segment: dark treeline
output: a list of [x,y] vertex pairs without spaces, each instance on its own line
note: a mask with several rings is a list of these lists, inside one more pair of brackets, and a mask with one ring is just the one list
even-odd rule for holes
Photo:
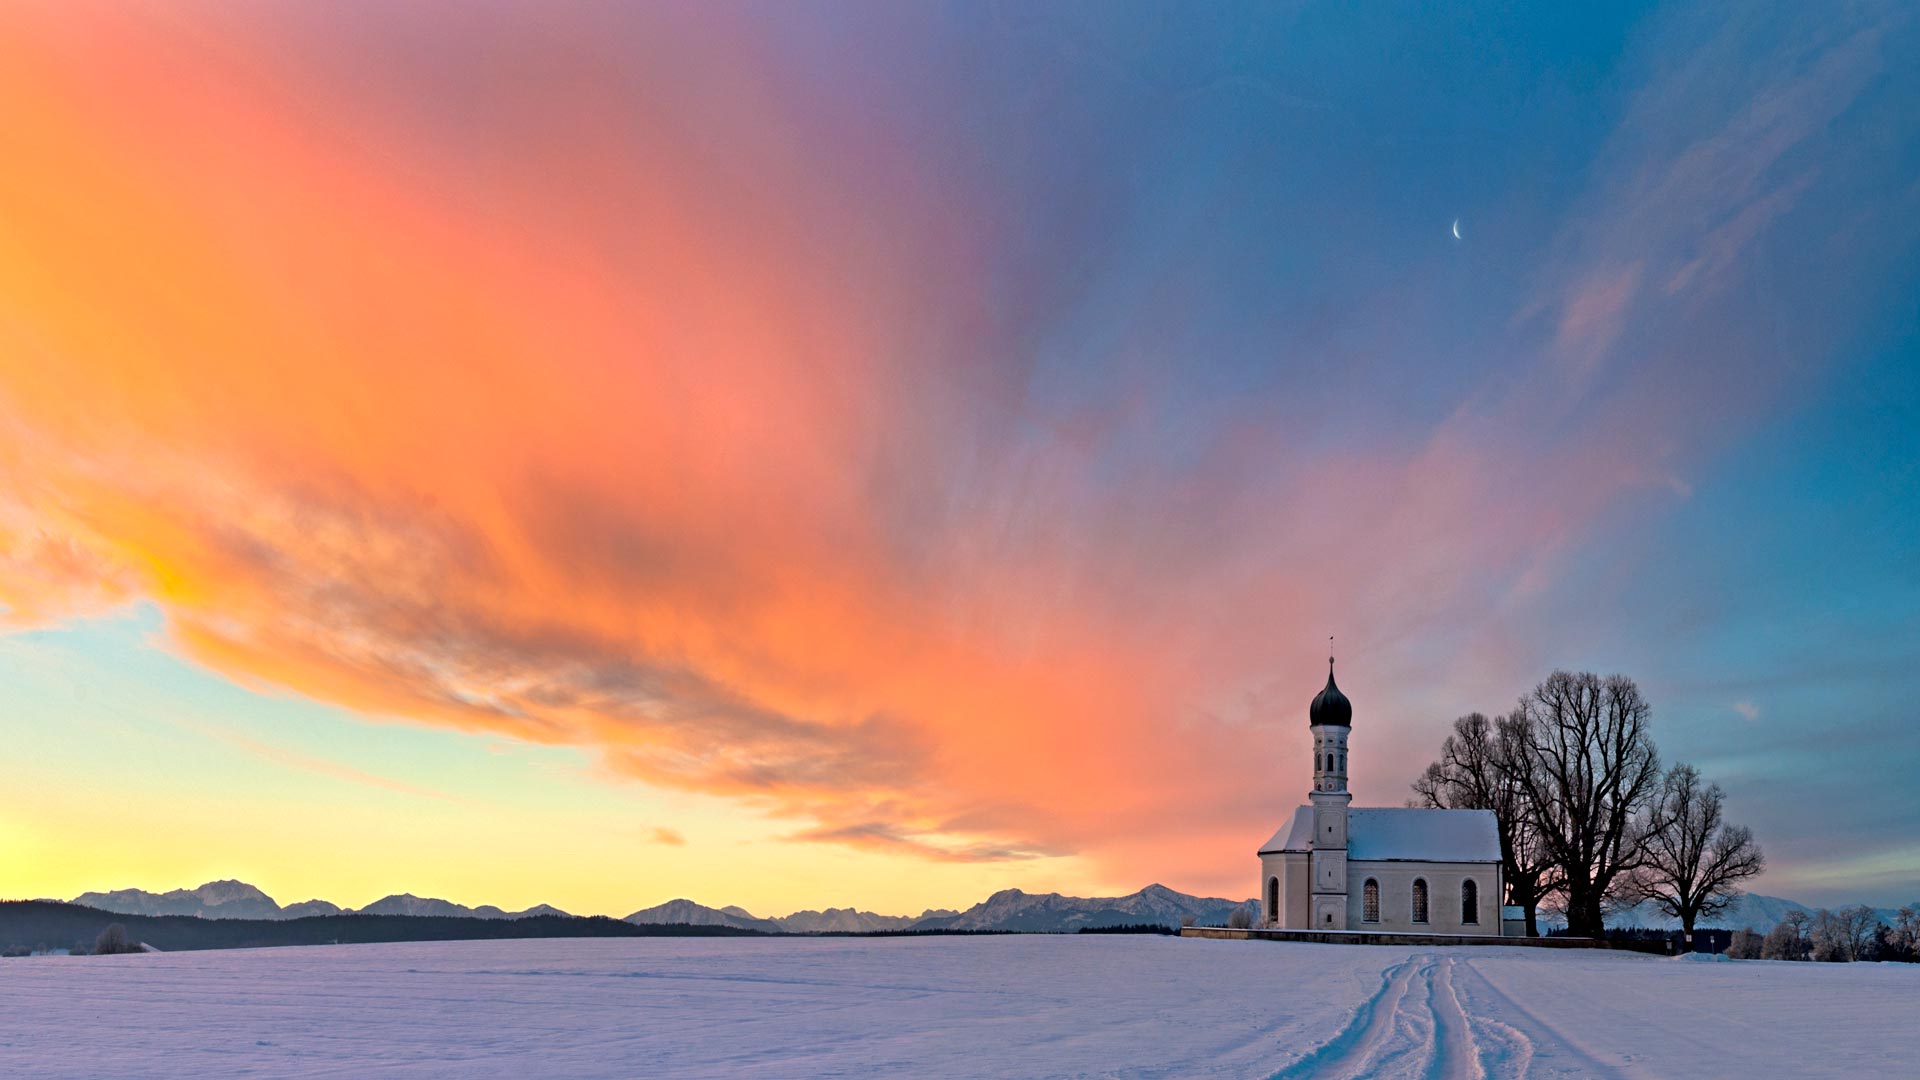
[[[1612,948],[1668,955],[1686,952],[1718,954],[1728,951],[1736,932],[1724,929],[1704,928],[1694,930],[1691,942],[1684,931],[1647,928],[1607,929],[1601,936]],[[1568,936],[1564,928],[1547,932],[1549,937]]]
[[1161,923],[1130,923],[1107,926],[1087,926],[1077,929],[1079,934],[1151,934],[1175,936],[1179,930]]
[[187,915],[147,916],[112,913],[77,905],[48,901],[0,901],[0,949],[68,948],[77,943],[92,944],[115,923],[123,926],[130,939],[167,951],[352,943],[571,937],[670,937],[764,936],[758,931],[721,926],[637,925],[606,917],[534,916],[513,920],[401,915],[328,915],[289,920],[208,919]]
[[[997,929],[977,930],[942,928],[788,934],[716,925],[670,924],[634,924],[607,917],[533,916],[515,919],[486,919],[469,917],[339,914],[288,920],[212,919],[189,915],[146,916],[115,913],[56,901],[0,901],[0,956],[18,956],[49,949],[67,949],[75,953],[95,952],[99,940],[125,938],[136,952],[142,943],[164,952],[328,944],[593,937],[747,937],[758,938],[1000,936],[1028,931]],[[1098,932],[1150,932],[1118,925]],[[1151,932],[1172,933],[1170,928],[1154,925]]]
[[929,928],[909,928],[889,930],[854,931],[824,931],[803,933],[785,932],[768,936],[784,938],[830,937],[889,938],[896,937],[993,936],[1017,935],[1037,932],[1012,929],[964,929],[933,927]]
[[1764,936],[1749,928],[1734,932],[1727,954],[1740,959],[1834,962],[1867,961],[1920,962],[1920,901],[1895,911],[1892,922],[1885,921],[1872,909],[1862,905],[1832,910],[1824,908],[1814,912],[1792,911]]

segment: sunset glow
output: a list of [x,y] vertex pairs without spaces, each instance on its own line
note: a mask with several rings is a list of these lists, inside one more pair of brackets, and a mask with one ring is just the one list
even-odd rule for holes
[[[0,720],[13,767],[0,795],[0,856],[20,897],[242,877],[280,899],[363,903],[389,892],[617,915],[676,896],[764,911],[834,904],[897,912],[969,904],[997,888],[1131,891],[1154,880],[1206,895],[1250,896],[1252,846],[1308,786],[1305,716],[1333,634],[1354,717],[1359,802],[1398,806],[1456,714],[1499,711],[1556,666],[1633,673],[1653,701],[1662,749],[1709,766],[1772,856],[1765,891],[1905,903],[1919,882],[1913,534],[1919,522],[1919,125],[1886,86],[1913,88],[1910,17],[1705,24],[1660,14],[1527,47],[1497,71],[1443,67],[1438,95],[1395,80],[1399,45],[1430,61],[1473,26],[1375,26],[1362,16],[1239,14],[1157,31],[1058,6],[1013,15],[874,3],[803,23],[790,5],[9,4],[0,18]],[[1889,794],[1818,825],[1795,808],[1878,776]],[[1803,768],[1801,738],[1814,716],[1836,723],[1822,769]],[[1749,75],[1703,93],[1688,65],[1733,57]],[[1391,118],[1362,108],[1358,81],[1407,105]],[[1508,96],[1521,76],[1554,92]]]

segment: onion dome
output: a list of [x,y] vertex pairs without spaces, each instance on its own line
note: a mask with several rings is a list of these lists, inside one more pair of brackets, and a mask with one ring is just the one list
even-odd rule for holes
[[1352,704],[1336,685],[1332,668],[1333,660],[1329,658],[1329,677],[1326,685],[1314,698],[1310,706],[1310,726],[1329,725],[1351,727]]

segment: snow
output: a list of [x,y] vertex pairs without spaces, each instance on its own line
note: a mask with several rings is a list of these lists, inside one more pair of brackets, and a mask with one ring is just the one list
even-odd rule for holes
[[[1491,811],[1412,808],[1349,808],[1347,858],[1358,861],[1411,860],[1439,862],[1500,862],[1497,820]],[[1313,829],[1311,805],[1297,808],[1291,820],[1261,847],[1261,852],[1308,851]]]
[[208,1077],[1032,1076],[1191,1077],[1623,1077],[1886,1076],[1906,1074],[1910,1019],[1920,1010],[1920,965],[1684,962],[1626,953],[1495,948],[1366,947],[1124,936],[1017,936],[983,938],[514,940],[0,960],[0,1075]]
[[1348,859],[1356,861],[1385,860],[1420,860],[1438,862],[1499,862],[1501,858],[1496,817],[1491,811],[1400,808],[1358,808],[1349,810]]

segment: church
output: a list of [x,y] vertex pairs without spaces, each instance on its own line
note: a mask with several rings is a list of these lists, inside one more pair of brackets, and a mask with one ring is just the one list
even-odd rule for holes
[[1402,808],[1352,808],[1347,784],[1352,705],[1335,683],[1330,656],[1328,681],[1309,707],[1314,766],[1309,805],[1301,806],[1259,850],[1263,925],[1277,929],[1432,934],[1502,935],[1502,859],[1493,811]]

